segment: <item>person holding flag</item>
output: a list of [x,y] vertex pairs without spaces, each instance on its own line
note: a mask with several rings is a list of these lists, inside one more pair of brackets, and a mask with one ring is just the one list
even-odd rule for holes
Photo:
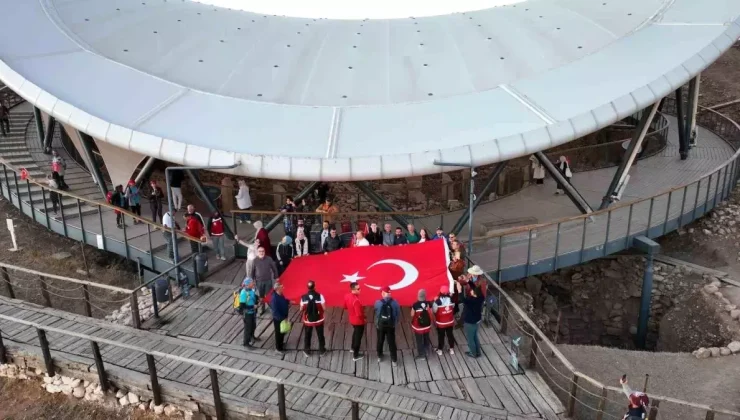
[[325,301],[323,296],[315,290],[315,282],[311,280],[307,285],[308,292],[300,298],[300,307],[302,314],[302,321],[304,325],[304,348],[303,355],[308,358],[311,350],[311,343],[313,331],[316,330],[318,340],[320,356],[326,354],[324,331],[323,325],[324,321]]

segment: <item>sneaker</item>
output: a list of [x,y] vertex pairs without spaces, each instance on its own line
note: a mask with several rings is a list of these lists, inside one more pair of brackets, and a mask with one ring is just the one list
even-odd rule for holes
[[380,354],[377,358],[377,362],[380,363],[383,361],[383,356],[381,355]]
[[253,337],[252,339],[254,342],[259,341],[262,339],[259,337]]
[[395,361],[392,361],[392,367],[397,367],[398,365],[399,364]]
[[469,357],[473,358],[477,357],[474,354],[469,351],[464,354]]
[[360,354],[362,353],[358,353],[353,356],[353,362],[356,362],[364,358],[364,355]]
[[355,352],[353,351],[355,350],[351,349],[348,351],[352,354]]
[[284,356],[285,354],[285,352],[281,350],[277,350],[276,348],[275,353],[277,355]]
[[226,257],[225,256],[221,256],[220,259],[220,260],[225,261],[226,259]]
[[452,355],[454,355],[455,354],[454,349],[450,348],[449,350],[449,354]]
[[304,356],[305,357],[307,358],[310,357],[309,353],[305,350],[302,352]]
[[441,349],[437,349],[436,352],[438,356],[442,356],[443,352]]

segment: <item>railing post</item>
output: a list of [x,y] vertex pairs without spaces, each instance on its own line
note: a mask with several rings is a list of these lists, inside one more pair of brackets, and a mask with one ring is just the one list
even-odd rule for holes
[[685,206],[687,191],[688,186],[684,186],[683,190],[683,194],[681,208],[681,212],[679,216],[679,227],[683,227],[683,221],[685,210]]
[[631,224],[633,212],[633,208],[634,204],[630,204],[628,216],[627,230],[625,240],[625,248],[629,247],[630,234],[631,228]]
[[702,179],[699,179],[697,183],[696,184],[696,192],[694,205],[692,211],[692,221],[696,219],[696,210],[698,206],[698,203]]
[[197,255],[192,258],[193,267],[194,279],[194,287],[198,288],[200,280],[198,270],[197,263],[196,259]]
[[360,419],[359,412],[359,403],[355,401],[351,401],[351,419],[354,420],[358,420]]
[[604,410],[607,399],[608,392],[607,388],[602,388],[602,392],[601,397],[598,404],[598,411],[597,413],[596,420],[603,420]]
[[216,411],[216,420],[224,420],[225,418],[224,408],[223,407],[220,394],[220,390],[218,380],[218,372],[214,369],[210,369],[210,373],[211,385],[213,394],[215,411]]
[[531,261],[532,238],[532,229],[529,229],[528,233],[529,233],[528,237],[527,254],[527,258],[525,271],[526,277],[529,277],[529,273]]
[[14,299],[15,299],[15,296],[8,270],[6,267],[0,267],[0,271],[8,293],[9,298]]
[[155,262],[153,253],[153,249],[151,235],[151,226],[150,224],[145,222],[147,227],[147,234],[149,249],[150,262],[150,266],[153,270]]
[[650,200],[649,211],[648,221],[645,236],[650,237],[650,229],[652,222],[652,215],[654,207],[654,198],[653,196]]
[[152,285],[151,289],[153,314],[154,318],[159,318],[159,311],[158,304],[156,296],[156,286]]
[[[720,172],[717,172],[716,182],[714,195],[713,196],[713,203],[712,208],[716,207],[718,194],[720,196],[720,200],[721,200],[721,196],[719,187],[720,185]],[[724,183],[722,186],[722,190],[724,190]],[[724,167],[726,173],[726,166],[725,168]],[[722,171],[722,169],[719,170]]]
[[573,417],[575,408],[576,396],[578,385],[577,387],[578,376],[574,373],[571,380],[570,394],[569,392],[567,414],[569,417]]
[[2,337],[2,333],[0,330],[0,364],[7,364],[8,360],[5,346]]
[[561,225],[560,221],[557,225],[556,236],[555,250],[554,253],[553,270],[557,270],[558,266],[558,256],[559,252],[560,240]]
[[611,221],[612,215],[612,211],[608,209],[607,216],[607,221],[605,239],[603,247],[603,256],[607,256],[607,250],[609,239]]
[[41,293],[44,300],[44,306],[47,307],[51,308],[52,306],[50,296],[43,276],[39,276],[38,279],[39,285],[41,289]]
[[506,336],[508,327],[507,316],[507,309],[506,311],[507,306],[504,304],[505,305],[501,305],[501,312],[500,333]]
[[37,333],[45,364],[47,375],[51,377],[55,376],[55,371],[48,341],[46,335],[45,331],[43,329],[37,328]]
[[281,420],[287,420],[286,407],[285,391],[284,384],[278,382],[277,387],[278,398],[279,418]]
[[647,420],[657,420],[660,403],[660,400],[654,399],[651,405],[649,413],[648,418]]
[[150,375],[151,387],[153,395],[153,400],[155,405],[162,405],[161,392],[158,382],[155,360],[152,354],[146,354],[146,358],[149,372]]
[[174,299],[173,294],[172,284],[168,275],[167,279],[168,289],[168,297],[169,303],[173,303]]
[[94,341],[91,341],[91,347],[95,363],[101,389],[104,393],[108,390],[107,375],[105,371],[103,360],[100,351],[98,343]]
[[46,189],[42,187],[42,198],[44,210],[44,213],[46,221],[47,229],[51,230],[49,213],[47,203],[46,193]]
[[36,217],[33,206],[32,200],[30,187],[30,183],[28,179],[26,179],[26,184],[29,201],[30,209],[31,209],[32,217],[33,221],[36,222]]
[[138,288],[133,291],[133,292],[130,296],[131,309],[132,321],[132,326],[137,329],[141,329],[141,321],[139,316],[138,299],[137,294]]
[[100,205],[97,206],[98,211],[99,221],[101,229],[101,233],[103,249],[105,251],[107,251],[106,239],[104,226],[102,213],[102,209]]
[[497,265],[496,270],[497,268],[497,280],[499,284],[501,284],[502,270],[502,264],[503,242],[503,237],[499,236],[498,246]]
[[663,226],[662,235],[665,235],[667,231],[667,224],[669,220],[670,214],[670,207],[672,203],[672,197],[673,191],[670,191],[669,193],[667,205],[665,215]]
[[83,289],[84,305],[85,315],[89,317],[92,317],[92,313],[90,301],[89,291],[88,286],[87,284],[83,284],[82,289]]
[[76,200],[78,215],[78,216],[80,220],[80,227],[82,239],[83,244],[87,244],[86,236],[86,232],[84,226],[84,222],[81,209],[81,203],[79,199]]
[[724,172],[722,186],[722,192],[720,197],[720,201],[724,201],[726,199],[727,195],[727,191],[728,187],[727,182],[727,175],[733,163],[729,164],[724,167]]
[[536,332],[533,328],[532,331],[532,337],[530,349],[529,362],[529,368],[532,369],[536,369],[537,365],[537,337]]
[[708,210],[708,202],[710,194],[711,185],[712,181],[712,176],[715,174],[710,174],[707,183],[707,190],[705,198],[704,207],[704,211],[705,215]]
[[715,415],[714,411],[710,410],[706,412],[705,420],[714,420],[715,416]]
[[130,254],[127,235],[126,222],[126,215],[122,213],[122,225],[124,241],[125,253],[127,259],[130,259]]
[[584,217],[583,220],[582,233],[581,246],[579,254],[579,259],[582,264],[584,261],[584,253],[586,238],[588,217]]
[[60,193],[59,198],[59,206],[63,227],[64,236],[68,238],[68,231],[66,222],[66,218],[64,212],[63,197]]
[[[15,184],[15,187],[16,197],[18,201],[18,208],[21,212],[22,214],[22,201],[19,192],[19,188],[18,181],[17,172],[13,171],[13,175]],[[12,196],[10,201],[12,205],[12,198]]]

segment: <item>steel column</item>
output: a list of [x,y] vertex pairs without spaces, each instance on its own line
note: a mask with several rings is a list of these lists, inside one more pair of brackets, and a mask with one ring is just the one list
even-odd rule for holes
[[[383,211],[386,212],[392,212],[395,210],[364,181],[359,181],[354,184]],[[400,215],[392,215],[391,217],[399,224],[404,227],[409,224],[408,220],[404,217]]]
[[149,156],[143,166],[135,178],[136,185],[140,188],[143,183],[150,176],[152,168],[156,162],[156,158]]
[[81,146],[85,155],[85,158],[89,166],[90,173],[92,174],[94,180],[98,185],[104,197],[106,197],[108,192],[107,186],[99,167],[95,164],[94,155],[92,151],[92,146],[94,141],[91,136],[78,130]]
[[[476,197],[472,207],[473,213],[488,194],[502,172],[508,162],[504,162],[500,162],[494,167],[493,171],[489,176],[479,196]],[[458,235],[462,228],[469,220],[471,213],[470,211],[463,213],[450,231]]]
[[675,92],[676,105],[679,141],[679,151],[681,158],[681,160],[685,160],[688,156],[687,143],[686,136],[684,108],[682,91],[682,87],[678,87]]
[[[298,202],[306,197],[315,189],[319,182],[310,182],[303,190],[293,197],[294,202]],[[282,221],[284,216],[283,214],[279,214],[272,218],[264,227],[268,232],[275,228]]]
[[34,106],[33,110],[34,114],[34,118],[38,137],[40,144],[43,149],[43,143],[45,138],[44,131],[43,120],[41,112],[38,108]]
[[54,133],[56,125],[56,120],[53,116],[49,115],[49,120],[43,141],[43,149],[44,153],[49,154],[51,153],[51,147]]
[[699,73],[690,81],[689,88],[689,100],[688,111],[687,132],[686,136],[689,148],[696,146],[697,128],[696,119],[698,111],[698,107],[700,86],[701,73]]
[[[217,211],[221,211],[217,207],[214,202],[212,202],[202,185],[197,174],[191,170],[183,170],[190,179],[193,184],[195,190],[199,197],[205,202],[208,207],[210,212],[213,213]],[[225,235],[228,239],[232,240],[234,239],[234,235],[227,223],[226,224],[224,220],[223,226]],[[204,228],[208,228],[205,225]],[[223,220],[223,213],[222,218]]]
[[614,200],[619,190],[624,188],[624,183],[631,167],[641,149],[650,126],[662,101],[656,101],[650,108],[649,112],[643,112],[642,115],[632,139],[608,188],[600,206],[600,210],[607,208]]
[[578,192],[564,177],[552,162],[540,151],[535,153],[534,156],[538,159],[545,169],[562,188],[578,209],[584,214],[588,214],[593,212],[593,210],[584,198]]
[[660,245],[645,236],[637,236],[633,242],[633,247],[638,250],[646,253],[646,261],[642,285],[640,309],[637,330],[637,334],[635,340],[637,349],[644,349],[646,344],[646,339],[648,331],[648,324],[650,313],[653,279],[653,258],[660,250]]

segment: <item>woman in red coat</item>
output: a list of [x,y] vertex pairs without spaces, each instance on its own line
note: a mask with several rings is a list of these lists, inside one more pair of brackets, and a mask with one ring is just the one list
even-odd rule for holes
[[257,221],[253,223],[253,226],[256,230],[256,234],[255,239],[259,240],[260,246],[265,247],[265,256],[272,256],[272,249],[269,236],[269,232],[264,228],[261,221]]

